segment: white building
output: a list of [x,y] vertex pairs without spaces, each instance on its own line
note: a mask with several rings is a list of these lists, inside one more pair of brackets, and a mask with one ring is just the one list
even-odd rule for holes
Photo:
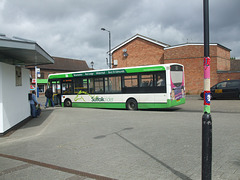
[[28,99],[28,95],[30,92],[30,81],[29,70],[24,68],[26,64],[27,65],[32,65],[47,64],[54,63],[54,61],[49,54],[42,49],[36,42],[20,38],[15,37],[9,38],[4,35],[0,34],[0,135],[3,135],[19,124],[25,120],[29,119],[31,115],[30,108],[30,104]]

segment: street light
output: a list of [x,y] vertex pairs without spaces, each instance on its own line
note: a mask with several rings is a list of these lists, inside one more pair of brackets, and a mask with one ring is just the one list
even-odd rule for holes
[[210,112],[210,67],[209,46],[209,2],[208,0],[204,0],[203,2],[204,22],[204,62],[203,60],[204,68],[204,113],[202,117],[202,180],[211,180],[212,172],[212,120]]
[[108,51],[109,57],[109,58],[108,62],[109,60],[108,64],[110,70],[111,68],[112,61],[111,58],[111,32],[110,31],[105,29],[106,28],[101,28],[102,31],[107,31],[109,34],[109,53]]
[[93,70],[93,68],[94,62],[92,60],[91,63],[90,63],[92,67]]

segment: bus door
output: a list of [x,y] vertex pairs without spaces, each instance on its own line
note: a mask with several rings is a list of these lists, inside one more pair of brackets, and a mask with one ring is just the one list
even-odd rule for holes
[[60,80],[52,80],[50,86],[52,86],[53,94],[53,100],[55,105],[61,105],[61,84]]

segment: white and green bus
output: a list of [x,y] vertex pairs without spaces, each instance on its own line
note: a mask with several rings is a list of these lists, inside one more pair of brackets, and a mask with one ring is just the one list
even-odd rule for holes
[[64,107],[76,107],[99,108],[113,108],[135,110],[139,109],[162,108],[167,108],[179,105],[185,103],[185,92],[184,71],[184,67],[180,64],[173,63],[169,64],[165,64],[120,68],[101,70],[96,70],[75,72],[50,74],[48,78],[49,84],[52,88],[58,103],[59,103]]

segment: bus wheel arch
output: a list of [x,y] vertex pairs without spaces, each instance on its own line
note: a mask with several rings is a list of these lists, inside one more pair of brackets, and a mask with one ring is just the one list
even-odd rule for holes
[[126,102],[126,109],[129,110],[137,110],[138,108],[138,103],[136,99],[134,98],[128,98],[128,100]]
[[64,107],[72,107],[72,101],[68,98],[64,100]]

